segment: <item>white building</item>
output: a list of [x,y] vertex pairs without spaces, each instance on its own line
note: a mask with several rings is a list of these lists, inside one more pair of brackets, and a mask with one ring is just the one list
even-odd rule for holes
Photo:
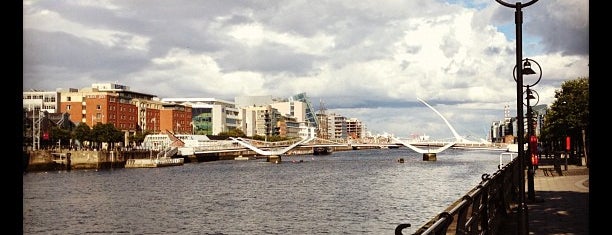
[[217,135],[222,132],[226,132],[238,128],[240,128],[242,120],[240,116],[240,111],[233,102],[223,100],[214,98],[162,98],[161,100],[164,102],[190,105],[192,108],[192,124],[193,132],[197,134],[204,134]]
[[46,111],[49,113],[60,113],[60,106],[61,96],[59,91],[48,91],[30,90],[23,92],[23,109],[30,111],[32,110],[37,111]]

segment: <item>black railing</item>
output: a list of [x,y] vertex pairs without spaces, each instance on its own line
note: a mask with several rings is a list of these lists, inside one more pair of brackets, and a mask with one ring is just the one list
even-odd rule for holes
[[[451,206],[421,227],[414,234],[418,235],[431,234],[439,235],[446,234],[455,234],[459,235],[468,234],[496,234],[501,223],[505,219],[509,217],[518,204],[520,182],[518,158],[516,158],[500,169],[492,175],[487,174],[483,174],[481,183],[470,191],[460,199],[454,202]],[[405,223],[397,226],[395,230],[395,235],[401,235],[404,228],[410,227],[410,224]]]

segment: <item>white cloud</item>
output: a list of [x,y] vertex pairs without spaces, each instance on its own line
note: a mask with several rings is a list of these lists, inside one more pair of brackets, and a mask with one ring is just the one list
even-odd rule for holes
[[[163,1],[132,2],[118,1],[82,1],[78,2],[24,1],[24,88],[56,90],[57,86],[86,87],[97,81],[118,81],[137,91],[149,93],[162,97],[212,97],[232,100],[234,96],[255,95],[289,96],[306,91],[315,107],[322,100],[333,112],[364,121],[370,130],[380,133],[395,133],[402,135],[421,133],[440,138],[451,136],[445,124],[433,113],[417,101],[418,97],[426,100],[451,120],[459,132],[480,134],[494,121],[503,119],[504,106],[509,106],[514,116],[516,107],[516,85],[512,73],[515,62],[515,51],[513,10],[502,6],[494,1],[357,1],[290,1],[275,2],[174,2],[170,5]],[[552,0],[538,2],[524,11],[524,55],[542,65],[542,81],[532,88],[539,93],[541,105],[554,101],[554,92],[565,81],[589,75],[588,71],[588,0]]]

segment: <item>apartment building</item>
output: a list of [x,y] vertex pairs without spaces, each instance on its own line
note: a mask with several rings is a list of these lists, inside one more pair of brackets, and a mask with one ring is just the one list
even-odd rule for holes
[[125,144],[128,145],[128,137],[140,131],[147,131],[158,132],[165,130],[183,133],[191,133],[191,107],[175,104],[166,104],[153,95],[133,91],[127,86],[114,83],[95,83],[90,87],[79,89],[72,88],[62,89],[55,91],[40,91],[32,90],[23,92],[23,109],[29,111],[45,111],[49,113],[61,113],[66,115],[72,123],[77,124],[84,123],[91,127],[99,123],[105,124],[110,123],[125,133]]
[[346,140],[348,137],[346,117],[336,114],[332,113],[327,115],[327,134],[330,140]]
[[242,119],[239,117],[240,111],[233,102],[214,98],[162,98],[161,100],[166,103],[179,104],[187,106],[190,106],[192,111],[191,122],[192,133],[208,135],[217,135],[222,132],[226,132],[238,128],[240,128]]
[[24,110],[30,111],[34,111],[36,113],[42,112],[55,113],[59,113],[60,99],[60,92],[56,91],[47,91],[37,90],[31,89],[33,90],[25,91],[23,93],[23,100],[22,105]]
[[257,135],[262,136],[276,135],[280,135],[280,131],[277,124],[281,116],[279,112],[274,108],[270,105],[259,106],[245,107],[241,109],[241,116],[243,117],[242,128],[243,132],[248,136],[253,136]]
[[160,111],[160,129],[164,132],[170,132],[176,134],[192,134],[192,108],[187,105],[176,104],[170,103],[165,103]]

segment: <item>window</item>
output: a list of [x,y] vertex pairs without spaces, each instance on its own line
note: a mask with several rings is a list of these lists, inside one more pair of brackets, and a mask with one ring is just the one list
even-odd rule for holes
[[101,105],[96,105],[96,109],[99,110],[101,110]]
[[71,110],[71,105],[67,105],[66,108],[66,110]]

